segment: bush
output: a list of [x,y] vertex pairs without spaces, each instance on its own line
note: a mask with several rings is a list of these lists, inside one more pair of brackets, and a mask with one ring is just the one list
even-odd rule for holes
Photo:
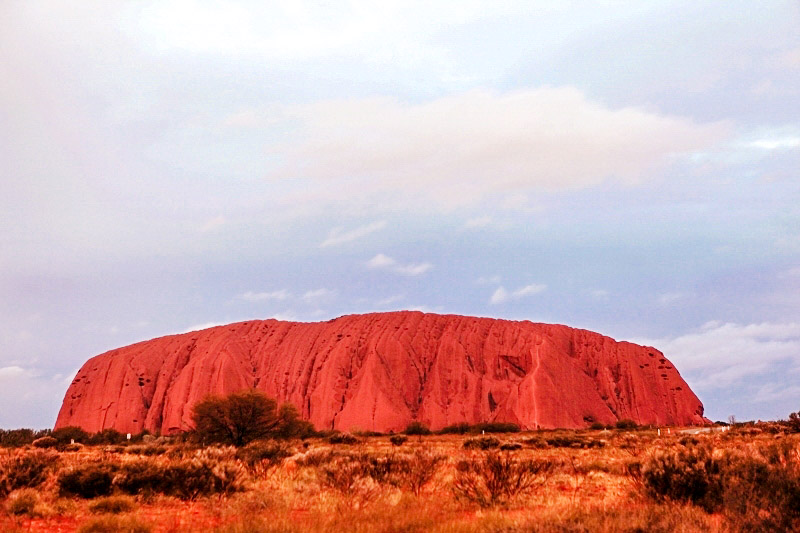
[[327,440],[330,444],[339,445],[349,445],[356,444],[360,442],[358,438],[348,433],[343,433],[335,432],[328,437]]
[[593,422],[589,427],[589,429],[594,430],[601,430],[608,429],[606,425],[600,422]]
[[158,493],[186,500],[192,500],[198,497],[213,494],[229,494],[243,489],[243,485],[246,477],[241,467],[227,461],[198,457],[170,463],[164,465],[151,459],[143,459],[123,464],[114,480],[114,486],[125,493],[133,495]]
[[95,499],[89,506],[89,511],[96,514],[117,514],[132,511],[136,506],[136,502],[128,496],[120,495],[115,496],[111,496]]
[[22,489],[12,493],[9,497],[6,506],[7,512],[12,515],[20,515],[37,516],[41,515],[40,507],[39,494],[37,490],[33,489]]
[[520,431],[520,426],[514,423],[500,422],[483,422],[485,423],[480,423],[475,426],[473,431],[477,433],[515,433]]
[[462,446],[466,449],[473,449],[486,450],[499,447],[500,442],[497,438],[493,437],[479,437],[465,440]]
[[414,454],[401,463],[397,476],[399,480],[399,484],[404,487],[418,497],[425,486],[429,484],[436,474],[441,464],[446,461],[445,456],[425,451],[417,450]]
[[269,437],[278,438],[287,438],[313,432],[313,428],[306,422],[300,420],[297,409],[290,404],[284,404],[279,409],[276,400],[268,397],[262,392],[251,389],[232,393],[224,397],[208,396],[194,406],[192,416],[196,434],[202,441],[242,446],[252,441]]
[[35,439],[32,443],[34,447],[46,449],[55,447],[59,444],[57,439],[50,436],[46,436]]
[[34,431],[32,429],[22,428],[24,429],[6,430],[0,430],[0,446],[13,448],[17,447],[21,447],[32,443],[36,438]]
[[779,532],[800,530],[800,457],[797,450],[791,442],[784,441],[750,453],[729,454],[723,461],[724,481],[723,504],[724,513],[730,524],[740,531],[747,532]]
[[402,446],[407,440],[407,436],[397,434],[399,435],[392,435],[389,439],[390,443],[394,446]]
[[58,461],[58,454],[38,450],[33,452],[8,458],[0,465],[0,497],[3,497],[12,491],[25,488],[34,488],[42,484],[47,478],[49,474],[55,467]]
[[74,439],[74,442],[84,444],[88,442],[90,437],[89,433],[77,426],[69,426],[52,431],[51,436],[57,440],[59,445],[63,445],[70,444]]
[[292,455],[292,451],[283,443],[276,441],[255,441],[236,451],[236,458],[242,461],[253,474],[264,474],[269,468],[281,464],[284,459]]
[[634,421],[630,419],[618,419],[615,424],[615,428],[621,430],[632,430],[637,428],[638,424]]
[[112,428],[108,428],[89,436],[87,443],[94,445],[99,445],[106,444],[110,445],[121,444],[127,441],[126,435]]
[[443,434],[466,434],[472,432],[472,426],[465,422],[461,422],[463,423],[459,423],[447,426],[439,430],[438,433]]
[[544,484],[555,467],[554,463],[543,459],[527,460],[520,460],[507,453],[490,452],[478,458],[461,461],[456,465],[456,473],[453,489],[457,497],[484,507],[490,507],[507,502],[524,493],[532,492]]
[[73,496],[88,499],[111,494],[114,475],[118,469],[117,465],[102,462],[83,465],[61,473],[58,478],[58,486],[62,495]]
[[412,436],[415,435],[428,435],[432,433],[428,426],[418,421],[413,421],[407,426],[403,432],[406,435]]
[[150,533],[153,527],[133,516],[119,516],[109,515],[91,519],[79,527],[78,533]]
[[637,463],[630,463],[629,472],[643,487],[647,495],[656,500],[695,504],[710,512],[717,510],[722,502],[723,479],[719,461],[713,459],[711,447],[699,446],[683,447],[677,450],[663,451],[657,453],[641,466]]
[[514,451],[518,450],[522,448],[521,444],[517,442],[512,442],[508,443],[505,443],[500,446],[500,450],[505,451]]

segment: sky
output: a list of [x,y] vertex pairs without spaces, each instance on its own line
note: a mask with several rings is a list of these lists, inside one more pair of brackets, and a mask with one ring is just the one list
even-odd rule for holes
[[52,427],[69,381],[88,357],[137,341],[246,319],[324,320],[346,314],[405,309],[565,324],[656,347],[675,363],[713,420],[783,419],[800,407],[800,6],[794,1],[337,1],[216,2],[199,0],[42,2],[7,0],[0,3],[0,408],[0,427]]

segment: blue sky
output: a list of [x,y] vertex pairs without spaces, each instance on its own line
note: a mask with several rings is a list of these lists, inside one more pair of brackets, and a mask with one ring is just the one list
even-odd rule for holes
[[3,2],[0,12],[0,402],[0,427],[51,427],[69,381],[87,357],[140,340],[238,320],[268,317],[312,321],[353,313],[407,309],[562,323],[658,347],[674,362],[715,419],[780,418],[800,409],[800,69],[800,9],[795,2],[198,2]]

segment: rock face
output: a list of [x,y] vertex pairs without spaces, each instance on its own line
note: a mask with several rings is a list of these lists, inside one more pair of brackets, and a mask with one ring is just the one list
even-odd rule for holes
[[417,419],[434,429],[460,422],[504,421],[517,423],[524,428],[581,428],[593,422],[612,423],[621,418],[644,424],[703,425],[703,406],[672,365],[657,349],[614,340],[599,334],[559,325],[413,312],[394,312],[345,316],[321,323],[301,323],[272,320],[243,322],[142,342],[94,357],[83,366],[68,389],[55,428],[76,425],[94,433],[107,427],[134,434],[144,429],[168,434],[190,428],[192,406],[208,394],[225,394],[252,386],[279,400],[293,403],[318,429],[398,431]]

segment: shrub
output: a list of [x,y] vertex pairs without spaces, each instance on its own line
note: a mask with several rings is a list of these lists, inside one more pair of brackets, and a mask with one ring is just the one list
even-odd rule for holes
[[36,437],[32,429],[22,428],[24,429],[4,430],[0,430],[0,445],[4,447],[8,447],[12,448],[17,447],[21,447],[32,443]]
[[629,472],[643,487],[647,495],[658,501],[671,501],[683,503],[690,503],[700,506],[709,512],[717,510],[722,500],[722,474],[719,461],[713,459],[711,447],[699,446],[658,452],[642,465],[631,463]]
[[443,434],[466,434],[472,432],[472,426],[465,422],[461,422],[463,423],[459,423],[447,426],[438,431],[438,433]]
[[61,473],[57,480],[61,495],[72,495],[87,499],[94,498],[100,496],[106,496],[111,493],[114,474],[118,468],[116,465],[100,462],[102,463],[93,463],[77,467]]
[[330,444],[339,445],[349,445],[356,444],[360,442],[358,438],[348,433],[343,433],[335,432],[328,437],[327,440]]
[[747,532],[776,532],[800,530],[800,457],[793,443],[784,441],[750,453],[729,454],[723,461],[724,479],[723,508],[730,524],[740,531]]
[[287,438],[309,430],[310,425],[300,420],[297,409],[290,404],[284,404],[279,409],[276,400],[268,397],[262,392],[251,389],[232,393],[224,397],[209,396],[194,406],[192,416],[196,433],[202,440],[214,443],[231,444],[235,446],[242,446],[254,440],[270,437],[279,438]]
[[505,443],[500,446],[500,450],[505,451],[514,451],[518,450],[522,448],[521,444],[517,442],[512,442],[508,443]]
[[111,445],[127,442],[126,435],[112,428],[107,428],[90,436],[87,442],[94,445],[108,444]]
[[58,461],[58,454],[38,450],[31,453],[14,456],[5,460],[0,466],[0,498],[14,490],[25,488],[34,488],[40,485],[47,479],[48,475],[55,467]]
[[417,450],[413,455],[401,463],[401,467],[398,472],[399,484],[407,489],[417,496],[419,496],[425,486],[429,484],[436,474],[441,464],[446,461],[445,456],[425,451]]
[[621,430],[632,430],[637,428],[638,424],[634,421],[630,419],[618,419],[615,424],[615,428]]
[[413,421],[407,426],[403,432],[406,435],[412,436],[413,435],[428,435],[432,433],[428,426],[418,421]]
[[59,445],[63,445],[70,444],[74,439],[74,442],[83,444],[89,442],[89,434],[81,428],[76,426],[69,426],[52,431],[51,436],[57,440]]
[[55,447],[59,444],[58,440],[50,436],[46,436],[35,439],[32,443],[34,447],[46,449]]
[[600,422],[593,422],[589,427],[589,429],[594,430],[601,430],[608,429],[606,425]]
[[397,434],[399,435],[394,435],[390,436],[389,440],[392,445],[395,446],[402,446],[407,440],[407,436]]
[[474,449],[487,450],[492,448],[496,448],[500,445],[500,441],[494,437],[479,437],[465,440],[462,446],[466,449]]
[[461,461],[456,465],[456,473],[453,489],[457,497],[477,504],[484,508],[507,502],[521,494],[533,491],[544,484],[555,467],[554,463],[543,459],[521,460],[509,454],[491,452],[480,457]]
[[485,422],[477,424],[474,428],[473,431],[477,433],[515,433],[520,431],[520,426],[514,423],[502,422]]
[[170,463],[163,465],[151,459],[142,459],[121,465],[113,484],[122,491],[130,495],[159,493],[188,500],[211,494],[229,494],[243,489],[246,477],[241,467],[230,462],[204,458],[195,458]]
[[91,519],[80,526],[77,533],[150,533],[152,530],[152,526],[133,516],[122,516],[108,515]]
[[18,515],[39,516],[42,514],[40,508],[39,493],[34,489],[22,489],[12,493],[9,497],[6,506],[7,512],[12,515]]
[[236,451],[236,458],[243,462],[252,474],[263,476],[268,472],[271,467],[281,464],[284,459],[292,455],[292,451],[283,443],[276,441],[255,441]]
[[134,500],[128,496],[120,495],[97,498],[89,506],[89,511],[98,514],[117,514],[131,511],[137,506]]

